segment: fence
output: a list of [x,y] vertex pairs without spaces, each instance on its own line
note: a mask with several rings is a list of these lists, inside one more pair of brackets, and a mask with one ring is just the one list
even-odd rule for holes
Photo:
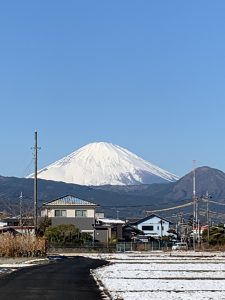
[[117,252],[136,251],[151,251],[162,250],[168,247],[159,240],[154,240],[156,241],[144,242],[140,242],[136,243],[132,242],[126,242],[118,243],[116,246],[116,248]]
[[49,243],[48,248],[48,252],[51,253],[64,252],[68,253],[89,252],[101,253],[108,252],[115,252],[138,251],[150,251],[163,250],[167,250],[171,249],[171,245],[168,244],[159,240],[153,240],[155,241],[145,242],[130,242],[108,243],[88,243],[81,245],[74,243],[56,244],[58,243]]
[[71,252],[69,253],[90,252],[100,253],[109,252],[116,252],[116,244],[106,243],[91,243],[79,244],[71,242],[72,243],[66,243],[62,244],[58,243],[49,243],[48,247],[48,251],[49,253],[60,252],[67,252],[65,253]]

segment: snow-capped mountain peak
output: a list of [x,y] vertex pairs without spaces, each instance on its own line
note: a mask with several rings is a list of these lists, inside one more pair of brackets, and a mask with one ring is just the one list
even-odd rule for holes
[[83,185],[105,185],[109,184],[114,185],[129,185],[161,182],[172,181],[176,181],[178,177],[146,161],[120,146],[104,142],[98,142],[89,144],[48,166],[38,172],[38,178],[50,180],[61,181]]

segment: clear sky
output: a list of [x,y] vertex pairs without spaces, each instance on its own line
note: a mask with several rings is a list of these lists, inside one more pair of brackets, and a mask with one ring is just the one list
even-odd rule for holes
[[190,0],[186,1],[121,0],[107,1],[103,0],[61,1],[53,0],[25,1],[25,0],[0,1],[0,150],[0,175],[23,177],[33,169],[29,164],[32,160],[32,146],[34,142],[34,131],[37,130],[41,149],[39,153],[39,169],[91,142],[104,141],[120,145],[147,160],[182,177],[192,169],[192,160],[197,159],[197,166],[207,165],[225,171],[225,6],[225,1]]

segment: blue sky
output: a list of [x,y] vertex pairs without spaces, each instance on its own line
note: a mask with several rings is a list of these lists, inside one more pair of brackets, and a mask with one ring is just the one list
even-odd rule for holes
[[0,175],[23,177],[32,170],[32,150],[34,131],[38,131],[40,149],[39,156],[39,168],[47,165],[88,143],[98,141],[107,141],[124,147],[155,164],[180,176],[184,175],[192,169],[192,159],[197,160],[197,166],[207,165],[225,171],[225,140],[224,136],[225,120],[225,32],[225,1],[179,1],[136,1],[130,0],[100,1],[50,1],[15,1],[0,1],[0,127],[1,154],[0,159]]

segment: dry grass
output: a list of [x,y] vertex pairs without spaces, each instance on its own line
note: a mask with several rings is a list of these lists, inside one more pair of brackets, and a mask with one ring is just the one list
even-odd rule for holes
[[44,238],[36,237],[32,235],[14,235],[10,233],[0,234],[0,257],[28,257],[45,256],[46,254],[47,248],[46,241]]
[[220,244],[216,245],[212,246],[213,245],[203,244],[204,245],[200,248],[199,249],[199,250],[212,251],[223,251],[224,253],[225,249],[225,245],[218,245]]

